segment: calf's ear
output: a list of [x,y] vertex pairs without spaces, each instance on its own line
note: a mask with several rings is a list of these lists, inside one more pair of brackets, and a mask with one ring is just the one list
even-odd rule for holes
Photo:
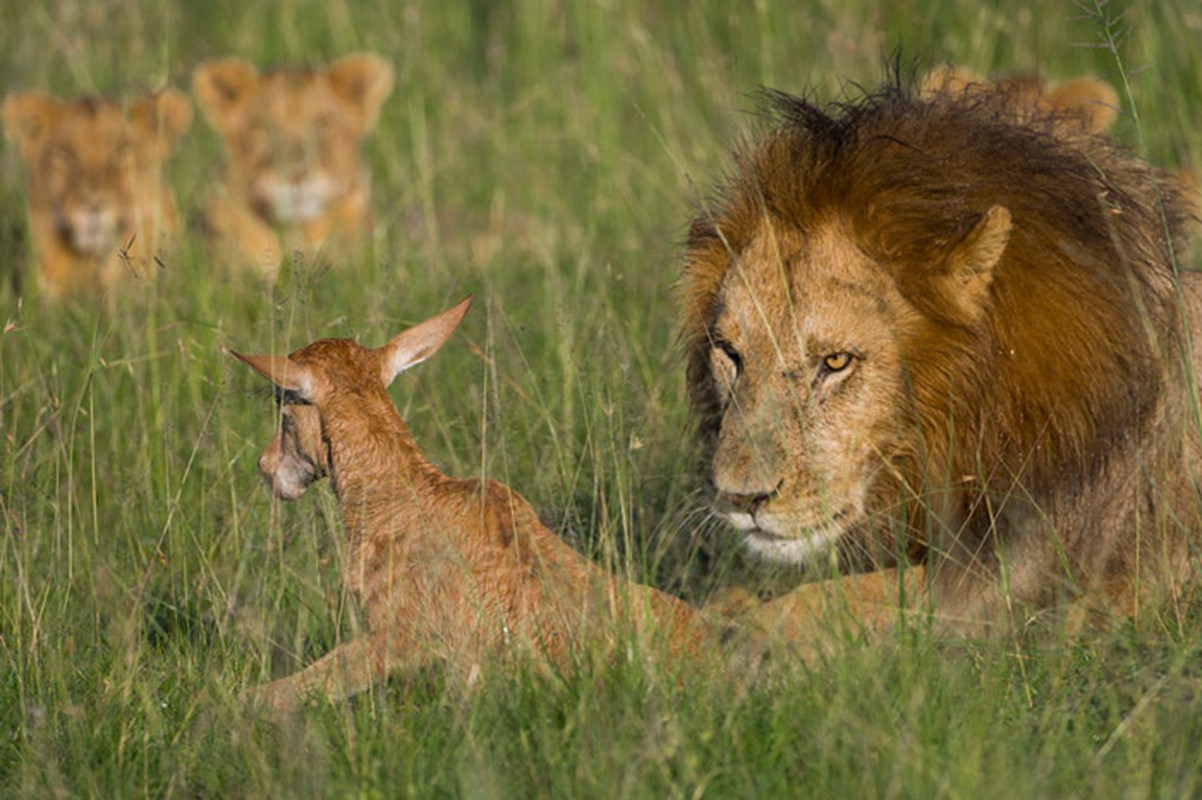
[[469,296],[455,306],[398,334],[386,344],[375,351],[379,355],[382,381],[387,387],[398,374],[430,357],[444,344],[461,322],[471,305],[473,298]]
[[312,376],[309,370],[285,356],[269,355],[246,355],[230,350],[230,354],[242,361],[284,391],[293,392],[301,399],[307,402],[312,402]]

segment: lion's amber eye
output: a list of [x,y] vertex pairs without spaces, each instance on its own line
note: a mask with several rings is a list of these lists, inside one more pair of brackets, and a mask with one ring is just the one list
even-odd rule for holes
[[742,360],[740,355],[734,347],[724,340],[718,340],[712,349],[710,359],[714,377],[718,385],[723,392],[730,392],[742,369]]
[[718,348],[732,364],[736,371],[742,371],[742,358],[738,351],[728,342],[722,341],[718,344]]
[[823,365],[826,370],[830,372],[839,372],[847,368],[851,364],[852,356],[848,353],[835,353],[823,357]]

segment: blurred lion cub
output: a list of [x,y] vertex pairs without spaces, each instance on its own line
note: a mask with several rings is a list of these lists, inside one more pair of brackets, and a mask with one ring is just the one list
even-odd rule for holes
[[392,90],[394,75],[388,63],[376,54],[363,53],[346,56],[323,67],[282,69],[262,73],[245,61],[233,57],[201,63],[193,73],[193,92],[208,122],[221,137],[226,157],[225,182],[209,203],[205,220],[218,257],[236,267],[257,269],[266,279],[275,280],[285,251],[313,251],[328,242],[350,243],[368,231],[372,225],[369,176],[361,162],[360,143],[375,125],[381,105]]
[[43,294],[51,298],[109,290],[126,275],[146,272],[159,250],[178,231],[178,215],[174,199],[163,178],[163,165],[175,144],[191,123],[192,109],[187,96],[173,89],[146,95],[126,103],[89,96],[69,102],[39,91],[9,93],[2,106],[4,135],[17,146],[26,165],[29,224],[36,252],[39,280]]
[[927,98],[942,94],[961,95],[1005,101],[1011,110],[1033,118],[1045,118],[1050,115],[1056,120],[1060,130],[1104,134],[1117,120],[1121,101],[1115,89],[1104,81],[1090,76],[1082,76],[1058,82],[1050,82],[1039,73],[1019,73],[990,80],[962,66],[946,65],[932,70],[923,77],[920,87],[920,94]]

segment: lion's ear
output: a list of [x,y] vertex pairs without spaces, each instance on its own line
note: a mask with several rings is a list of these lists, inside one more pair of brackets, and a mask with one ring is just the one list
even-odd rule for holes
[[935,288],[942,297],[951,316],[964,323],[976,323],[984,311],[995,268],[1002,256],[1008,243],[1012,228],[1012,219],[1008,209],[1000,205],[994,205],[988,210],[949,255],[943,268],[934,278]]
[[196,67],[193,73],[193,91],[201,108],[211,125],[218,130],[228,130],[236,125],[249,100],[254,96],[259,87],[260,75],[256,68],[244,60],[236,58],[209,60]]
[[63,103],[51,95],[38,91],[12,93],[5,98],[2,108],[3,125],[6,139],[19,146],[26,161],[31,161],[36,155],[37,146],[62,108]]
[[133,102],[130,112],[131,121],[145,130],[158,140],[164,153],[170,150],[179,138],[190,127],[193,112],[189,98],[181,92],[173,89],[167,89],[160,92],[146,95]]
[[390,64],[378,55],[371,53],[357,53],[340,58],[329,65],[327,72],[330,85],[335,93],[359,112],[363,131],[370,130],[375,124],[380,108],[393,89],[394,73]]

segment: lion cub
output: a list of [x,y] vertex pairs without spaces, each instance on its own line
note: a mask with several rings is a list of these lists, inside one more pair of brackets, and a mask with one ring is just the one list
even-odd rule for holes
[[992,80],[984,78],[967,68],[948,65],[931,70],[922,78],[920,94],[928,99],[940,94],[1005,100],[1012,111],[1020,113],[1024,118],[1054,117],[1063,130],[1099,134],[1105,133],[1117,120],[1120,104],[1117,92],[1107,82],[1088,76],[1082,76],[1062,81],[1049,83],[1045,77],[1036,73],[1019,73]]
[[146,95],[127,103],[90,97],[66,101],[35,90],[8,94],[1,109],[6,137],[17,146],[26,165],[29,222],[37,258],[39,281],[43,294],[50,297],[107,291],[127,275],[148,271],[160,248],[168,244],[178,229],[178,214],[172,193],[163,179],[164,162],[191,122],[192,110],[187,96],[177,91],[168,90]]
[[340,645],[303,671],[254,690],[253,698],[281,711],[297,706],[312,691],[337,699],[365,690],[388,675],[438,663],[468,681],[490,654],[520,653],[562,665],[583,646],[608,645],[623,624],[631,624],[643,635],[662,638],[667,653],[697,653],[706,628],[695,610],[678,599],[648,587],[619,581],[579,554],[544,526],[523,496],[496,481],[455,479],[442,474],[418,449],[386,391],[396,375],[435,354],[459,324],[471,303],[470,299],[398,335],[381,347],[370,350],[349,339],[323,339],[285,356],[233,354],[274,384],[282,402],[280,427],[258,463],[274,494],[283,499],[298,499],[312,482],[329,475],[349,541],[343,581],[359,599],[368,621],[366,635]]
[[393,88],[393,69],[375,54],[362,53],[347,56],[318,69],[278,69],[263,74],[242,59],[230,58],[204,62],[193,71],[193,91],[206,119],[222,139],[226,160],[225,182],[209,203],[206,218],[210,236],[219,257],[236,267],[253,268],[270,280],[276,278],[284,253],[297,249],[310,252],[333,240],[346,245],[367,234],[372,224],[369,175],[361,162],[360,143],[375,125],[382,104]]

